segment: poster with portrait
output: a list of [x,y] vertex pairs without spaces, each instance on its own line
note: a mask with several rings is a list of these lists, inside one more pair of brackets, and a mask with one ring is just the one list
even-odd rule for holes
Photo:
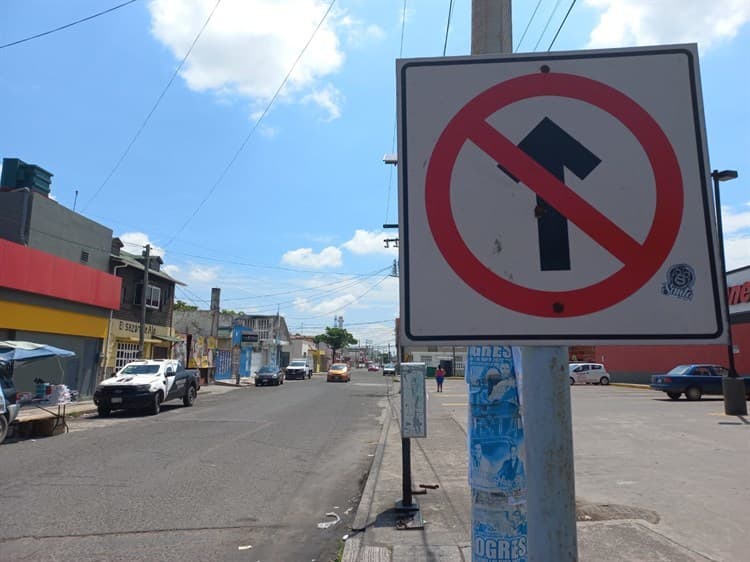
[[526,479],[523,429],[520,394],[511,347],[487,345],[468,347],[466,379],[468,385],[469,407],[468,441],[469,453],[469,481],[472,491],[472,542],[475,561],[526,561]]

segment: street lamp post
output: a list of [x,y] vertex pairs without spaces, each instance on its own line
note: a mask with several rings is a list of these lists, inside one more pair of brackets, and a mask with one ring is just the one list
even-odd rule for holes
[[719,244],[719,253],[725,298],[725,312],[728,324],[728,358],[729,376],[722,379],[722,387],[724,399],[725,415],[747,415],[747,406],[745,396],[745,388],[743,379],[738,377],[735,364],[734,350],[726,282],[726,265],[724,248],[723,223],[721,209],[720,182],[729,181],[738,177],[738,172],[734,170],[713,170],[711,176],[713,181],[717,220],[717,225]]

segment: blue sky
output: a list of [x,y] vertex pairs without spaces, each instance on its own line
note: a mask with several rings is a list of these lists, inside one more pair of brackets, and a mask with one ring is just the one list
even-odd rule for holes
[[[393,320],[397,313],[397,280],[388,275],[397,251],[384,248],[382,223],[397,221],[396,174],[380,160],[392,148],[395,113],[395,61],[401,48],[403,0],[338,0],[265,117],[250,133],[331,3],[327,0],[223,0],[155,112],[110,179],[106,181],[216,3],[212,0],[140,0],[101,17],[39,39],[0,49],[1,157],[18,157],[54,172],[52,193],[60,204],[71,207],[78,189],[76,209],[137,245],[149,242],[161,252],[170,272],[189,285],[177,297],[206,308],[211,286],[222,287],[223,308],[273,314],[278,308],[294,331],[317,334],[339,314],[356,337],[380,345],[392,340]],[[750,196],[747,191],[750,168],[750,74],[746,55],[750,50],[750,5],[744,0],[662,0],[582,0],[576,3],[553,48],[557,50],[694,42],[699,44],[711,166],[740,170],[740,178],[722,187],[729,268],[750,264]],[[119,0],[4,0],[0,6],[0,45],[74,21],[117,4]],[[407,0],[403,33],[403,57],[442,56],[449,0]],[[546,50],[570,4],[569,0],[542,0],[518,50]],[[470,0],[455,0],[446,54],[468,55],[470,40]],[[514,45],[518,44],[537,3],[531,0],[513,3]]]

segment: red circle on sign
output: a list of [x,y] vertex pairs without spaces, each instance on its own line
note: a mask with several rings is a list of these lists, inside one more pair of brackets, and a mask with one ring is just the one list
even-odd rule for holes
[[[517,312],[540,317],[573,317],[597,312],[621,302],[642,287],[662,265],[672,249],[680,228],[684,203],[682,179],[677,157],[666,135],[652,117],[633,100],[621,92],[603,83],[584,77],[560,73],[541,73],[517,77],[491,87],[474,98],[457,113],[442,132],[433,151],[426,174],[425,201],[428,222],[434,239],[444,258],[457,275],[473,289],[494,303]],[[513,103],[540,96],[554,96],[575,99],[592,105],[607,112],[623,124],[634,136],[644,150],[653,172],[656,189],[656,203],[653,223],[643,244],[635,243],[625,235],[622,253],[616,256],[623,264],[622,268],[602,281],[575,290],[549,291],[523,287],[499,276],[479,260],[466,245],[458,229],[451,209],[450,190],[452,172],[461,148],[477,131],[491,127],[485,122],[488,117]],[[500,164],[527,185],[537,182],[552,185],[558,180],[514,145],[493,129],[497,135],[509,144]],[[613,232],[601,227],[599,236],[593,235],[595,241],[606,248],[620,244]],[[573,210],[581,199],[571,192],[560,196],[559,200]],[[555,208],[554,201],[547,200]]]

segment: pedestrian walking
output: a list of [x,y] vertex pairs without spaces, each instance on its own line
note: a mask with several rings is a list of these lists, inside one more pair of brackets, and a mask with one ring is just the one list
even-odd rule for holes
[[437,385],[437,392],[443,392],[443,385],[445,374],[445,372],[442,366],[439,366],[435,373],[435,377]]

